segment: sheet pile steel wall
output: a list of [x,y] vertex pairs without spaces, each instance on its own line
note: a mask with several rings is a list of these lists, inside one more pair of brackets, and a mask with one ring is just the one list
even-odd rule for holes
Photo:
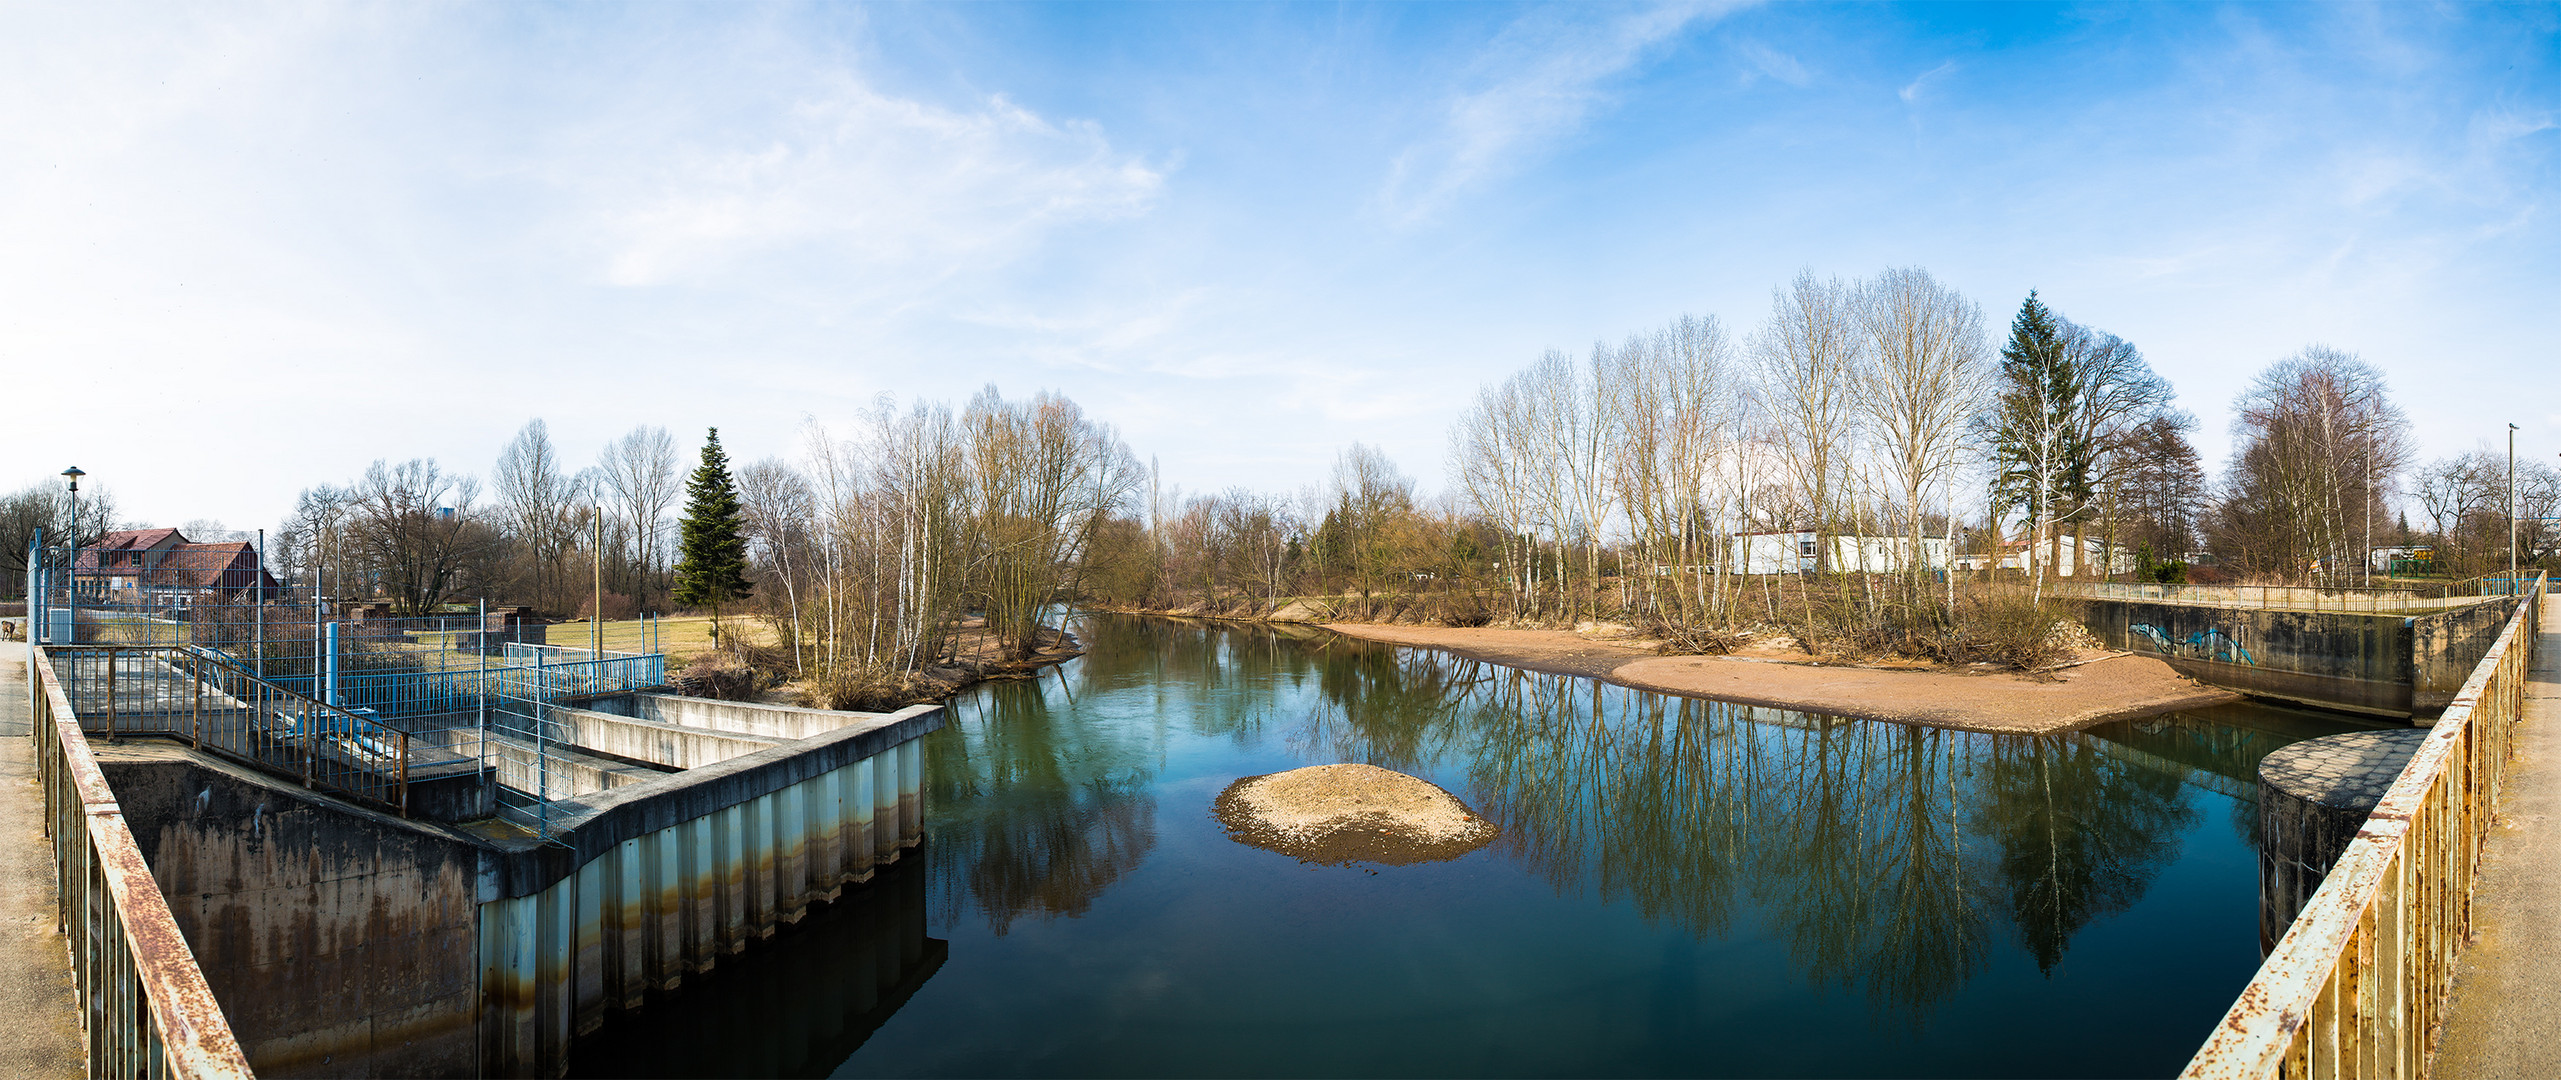
[[56,854],[59,928],[68,937],[88,1045],[89,1071],[94,1076],[207,1078],[252,1076],[251,1069],[123,818],[121,808],[92,755],[80,723],[50,665],[38,658],[30,664],[34,743],[45,800],[47,829]]
[[2521,717],[2545,582],[2539,575],[2489,651],[2364,826],[2182,1075],[2201,1078],[2415,1077],[2423,1075],[2470,923],[2474,877],[2505,774],[2513,726]]
[[[666,990],[802,917],[811,904],[833,899],[922,841],[922,736],[942,726],[940,706],[916,706],[853,726],[556,805],[563,816],[553,836],[574,862],[523,881],[512,866],[497,895],[480,904],[483,1067],[493,1075],[556,1075],[565,1065],[571,1040],[597,1030],[610,1010],[638,1008],[650,990]],[[540,860],[557,848],[528,853]]]

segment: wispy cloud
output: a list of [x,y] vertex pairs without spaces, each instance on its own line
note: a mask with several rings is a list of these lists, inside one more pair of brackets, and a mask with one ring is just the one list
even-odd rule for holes
[[1509,25],[1468,67],[1472,88],[1452,93],[1433,132],[1397,154],[1377,195],[1377,204],[1391,222],[1405,227],[1430,219],[1463,191],[1512,169],[1576,129],[1608,102],[1607,83],[1638,65],[1696,21],[1722,14],[1731,7],[1684,4],[1648,8],[1599,20],[1576,21],[1544,11]]
[[1757,40],[1747,38],[1738,42],[1735,47],[1752,69],[1744,74],[1746,84],[1761,76],[1801,88],[1809,85],[1813,76],[1796,56],[1775,49]]
[[1917,102],[1931,83],[1957,68],[1956,61],[1950,60],[1940,64],[1917,77],[1900,89],[1898,95],[1902,101],[1908,104]]
[[859,274],[932,279],[1018,248],[1051,227],[1071,222],[1120,218],[1144,212],[1164,187],[1164,171],[1112,146],[1099,127],[1044,118],[1000,96],[958,110],[895,97],[848,79],[826,95],[802,101],[752,143],[723,145],[714,133],[687,133],[663,148],[632,155],[633,172],[592,172],[584,161],[562,178],[591,209],[584,223],[602,252],[607,280],[620,285],[651,285],[714,276],[741,260],[786,250],[805,251]]

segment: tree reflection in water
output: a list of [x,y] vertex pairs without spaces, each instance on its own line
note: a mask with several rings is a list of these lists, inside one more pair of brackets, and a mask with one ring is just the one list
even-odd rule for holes
[[1657,695],[1409,650],[1353,646],[1327,668],[1326,708],[1307,718],[1292,744],[1410,772],[1428,761],[1456,764],[1464,798],[1506,830],[1497,843],[1568,894],[1594,892],[1702,937],[1724,937],[1742,900],[1760,908],[1809,982],[1855,990],[1881,1010],[1917,1021],[1976,972],[1996,922],[2014,935],[2049,975],[2080,928],[2133,902],[2170,858],[2195,813],[2177,776],[2102,754],[2079,735],[2033,738],[1963,733]]
[[[1993,737],[1635,692],[1594,682],[1275,628],[1100,617],[1079,625],[1091,651],[1070,673],[1042,683],[987,688],[970,697],[928,750],[938,914],[948,920],[974,907],[999,933],[1015,919],[1076,914],[1148,856],[1156,843],[1156,781],[1169,731],[1283,748],[1302,763],[1357,761],[1424,776],[1454,791],[1505,831],[1483,858],[1509,855],[1565,895],[1596,895],[1703,939],[1725,937],[1743,917],[1768,928],[1807,982],[1860,995],[1880,1013],[1916,1025],[1983,968],[1993,934],[2012,936],[2050,979],[2083,929],[2137,901],[2169,862],[2196,816],[2184,762],[2156,760],[2171,740],[2144,751],[2101,736]],[[2225,771],[2292,738],[2268,738],[2211,759]],[[1121,712],[1106,724],[1078,711],[1106,695]]]

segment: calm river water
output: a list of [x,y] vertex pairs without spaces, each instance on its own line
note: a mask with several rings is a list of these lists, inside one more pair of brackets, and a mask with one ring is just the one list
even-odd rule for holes
[[[928,842],[916,858],[712,976],[581,1043],[574,1067],[594,1075],[1079,1076],[1693,1075],[1697,1076],[2168,1075],[2181,1066],[2257,965],[2254,766],[2269,749],[2360,725],[2315,714],[2238,705],[2041,738],[1976,735],[1681,699],[1297,630],[1105,616],[1077,625],[1089,654],[1036,682],[987,685],[962,696],[926,749]],[[1312,866],[1227,840],[1209,805],[1237,777],[1352,760],[1432,779],[1504,829],[1494,844],[1451,862],[1371,869]]]

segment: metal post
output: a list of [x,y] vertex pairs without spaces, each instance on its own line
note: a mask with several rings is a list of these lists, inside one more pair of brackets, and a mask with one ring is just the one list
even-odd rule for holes
[[591,620],[593,646],[592,657],[601,657],[602,647],[602,625],[604,612],[602,602],[602,530],[602,517],[600,505],[592,508],[591,515],[594,527],[594,556],[591,560],[594,580],[594,605]]
[[489,697],[487,655],[486,597],[479,600],[479,625],[475,634],[476,651],[479,663],[478,677],[475,683],[475,698],[478,703],[477,716],[477,741],[475,753],[479,760],[483,783],[487,783],[488,759],[486,740]]
[[2518,508],[2515,479],[2515,434],[2519,426],[2511,422],[2508,426],[2508,509],[2510,540],[2510,562],[2509,587],[2512,594],[2516,592],[2518,570],[2517,543],[2518,531],[2517,522]]
[[321,698],[327,705],[338,706],[342,704],[339,687],[340,623],[332,621],[326,625],[325,652],[323,657],[325,676]]
[[[315,658],[313,677],[314,691],[318,690],[319,677],[317,655],[323,644],[322,638],[324,615],[322,597],[325,584],[325,577],[318,560],[320,547],[316,532],[313,541],[313,569],[312,612],[314,636],[313,643]],[[335,698],[330,698],[331,703],[335,704]]]
[[535,660],[534,699],[532,711],[536,754],[536,788],[538,835],[548,838],[548,756],[545,726],[548,689],[545,679],[543,651],[537,650],[533,655]]
[[265,596],[263,586],[265,577],[264,560],[264,528],[258,530],[256,565],[250,582],[253,599],[253,647],[255,660],[254,674],[264,684],[263,613]]

